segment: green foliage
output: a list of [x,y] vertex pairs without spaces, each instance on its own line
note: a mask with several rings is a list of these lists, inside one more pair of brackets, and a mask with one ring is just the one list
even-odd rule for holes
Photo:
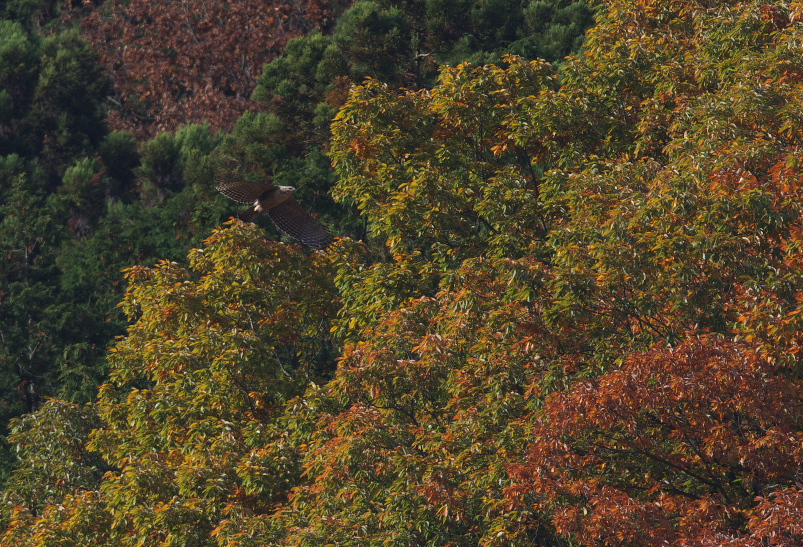
[[60,3],[56,0],[6,0],[0,8],[0,18],[17,22],[24,26],[26,30],[30,31],[43,26],[51,26],[60,13]]
[[369,0],[356,3],[340,17],[334,34],[335,42],[340,48],[348,65],[351,78],[356,81],[361,81],[368,76],[392,83],[398,84],[404,82],[406,69],[412,55],[410,25],[407,16],[394,6],[384,8]]
[[209,183],[211,176],[207,158],[218,143],[218,138],[214,136],[208,124],[183,126],[175,134],[163,133],[144,144],[141,150],[141,165],[137,171],[144,188],[146,202],[154,200],[163,201],[166,196],[165,192],[172,194],[179,192],[188,184],[201,183]]
[[0,90],[0,119],[4,128],[4,137],[0,142],[3,156],[15,151],[22,151],[25,147],[22,140],[27,136],[21,131],[22,115],[30,109],[39,68],[38,44],[26,33],[20,24],[3,19],[0,23]]
[[35,529],[33,536],[39,544],[68,546],[86,541],[99,545],[108,545],[105,535],[97,532],[108,525],[109,519],[103,503],[99,501],[96,491],[103,475],[109,468],[97,454],[87,449],[86,445],[90,432],[102,425],[94,405],[81,406],[54,400],[45,404],[39,412],[15,420],[10,441],[16,445],[22,465],[15,470],[7,483],[3,496],[2,516],[4,526],[8,531],[0,541],[0,545],[28,545],[30,527]]
[[[0,366],[2,381],[1,399],[2,423],[6,425],[11,418],[37,409],[40,391],[52,388],[52,364],[58,356],[58,349],[51,343],[59,331],[70,324],[54,300],[57,292],[53,251],[57,244],[59,232],[44,192],[45,180],[40,170],[33,170],[32,176],[28,176],[26,162],[18,156],[10,155],[0,160],[0,187],[2,191],[2,204],[0,208],[0,266],[2,303],[0,309]],[[4,443],[0,466],[3,472],[7,473],[12,461]]]
[[64,175],[60,193],[70,205],[72,214],[70,227],[81,236],[86,235],[97,220],[105,211],[106,201],[110,192],[108,186],[99,171],[98,159],[81,158],[73,165],[67,168]]
[[110,90],[109,83],[102,75],[96,63],[96,56],[77,31],[65,31],[43,40],[41,51],[41,66],[31,108],[26,125],[37,136],[41,136],[41,147],[34,148],[46,164],[65,164],[66,160],[94,150],[107,132],[103,119],[105,115],[102,104]]
[[[167,134],[143,146],[143,166],[139,168],[142,199],[135,199],[132,168],[139,156],[133,147],[130,134],[111,134],[100,147],[100,160],[85,160],[69,170],[60,193],[70,200],[72,214],[70,226],[83,227],[76,238],[63,242],[57,261],[59,271],[59,295],[74,313],[82,317],[79,323],[86,331],[78,343],[68,346],[58,361],[59,395],[71,400],[88,401],[94,398],[97,385],[103,381],[107,372],[102,356],[111,340],[124,333],[126,321],[117,306],[126,287],[120,271],[138,264],[154,264],[158,257],[182,261],[188,247],[199,244],[210,231],[227,217],[228,204],[211,189],[209,154],[217,142],[206,126],[188,126],[174,135]],[[91,214],[91,210],[75,190],[76,185],[96,207],[97,216]],[[104,169],[106,162],[113,163],[118,179],[108,177],[109,171]],[[176,185],[160,187],[148,183],[164,179]],[[165,172],[164,165],[172,166],[171,179],[158,178]]]
[[100,427],[102,423],[98,417],[96,408],[92,405],[81,406],[57,400],[52,400],[43,405],[39,412],[13,420],[9,442],[15,445],[22,466],[16,469],[6,484],[4,495],[4,516],[6,520],[15,506],[22,505],[35,514],[48,505],[61,503],[66,495],[76,490],[96,490],[103,474],[108,468],[96,453],[86,450],[86,446],[90,432]]
[[511,53],[531,58],[542,58],[559,62],[564,58],[579,51],[585,39],[585,31],[594,25],[594,8],[590,2],[568,0],[558,1],[532,1],[523,10],[528,32],[509,47]]
[[112,196],[121,199],[130,199],[134,184],[135,177],[134,170],[139,166],[140,162],[136,139],[133,134],[125,132],[112,132],[107,135],[98,147],[98,154],[101,159],[112,186],[110,190]]
[[[11,418],[37,409],[41,397],[58,396],[81,403],[95,399],[98,386],[106,377],[105,353],[111,340],[124,333],[125,319],[116,307],[126,286],[119,270],[140,263],[153,263],[157,256],[183,258],[189,245],[199,242],[225,218],[223,199],[215,202],[206,158],[217,142],[206,126],[189,127],[169,138],[176,142],[177,175],[183,186],[175,191],[163,190],[160,207],[148,207],[135,197],[134,170],[140,161],[135,142],[130,134],[112,134],[97,143],[85,142],[89,150],[98,149],[98,157],[78,157],[69,164],[56,163],[63,174],[56,189],[42,162],[54,158],[44,152],[34,160],[26,160],[18,155],[5,156],[2,163],[2,199],[0,237],[3,246],[0,326],[4,384],[2,393],[4,425]],[[152,145],[147,147],[149,166],[159,162]],[[2,458],[4,474],[10,467],[14,458],[6,452]],[[60,120],[70,123],[70,116],[59,116]],[[77,146],[70,154],[84,149]]]
[[[55,309],[48,305],[54,296],[53,274],[55,269],[52,253],[58,232],[53,225],[54,220],[51,215],[41,188],[37,189],[35,182],[42,182],[41,176],[31,185],[25,173],[18,170],[23,166],[18,156],[9,156],[3,164],[5,189],[3,203],[0,207],[0,244],[4,250],[0,264],[3,282],[2,291],[6,296],[0,313],[4,327],[2,341],[4,359],[7,368],[17,373],[6,378],[23,377],[32,382],[46,371],[51,357],[49,345],[45,343],[50,329],[58,328],[60,320]],[[35,408],[36,395],[28,401],[29,410]],[[35,393],[33,385],[28,393]]]
[[[337,307],[327,255],[306,256],[296,247],[266,242],[257,228],[237,222],[209,237],[205,248],[191,252],[189,270],[165,261],[153,268],[136,267],[127,272],[130,285],[122,306],[132,325],[110,354],[111,382],[102,387],[96,408],[103,423],[92,422],[93,433],[87,445],[85,433],[89,418],[77,422],[77,408],[51,402],[41,413],[18,424],[12,441],[19,443],[28,464],[16,471],[7,495],[11,503],[18,503],[6,539],[36,543],[37,537],[24,534],[45,495],[56,499],[71,511],[89,502],[82,490],[97,491],[103,501],[94,524],[71,518],[75,542],[81,543],[99,535],[116,544],[142,540],[172,544],[209,544],[209,538],[261,520],[262,515],[285,502],[289,487],[300,480],[299,447],[280,419],[283,405],[303,390],[307,382],[331,371],[334,355],[327,322]],[[48,460],[69,443],[76,443],[81,459],[72,454],[53,468],[35,466],[37,459]],[[48,413],[54,413],[67,411],[54,432],[43,429]],[[112,466],[98,489],[96,453]],[[43,489],[57,477],[66,477],[52,493]],[[60,431],[57,445],[41,441]],[[45,511],[38,523],[46,522],[53,516]]]
[[0,140],[0,150],[3,154],[16,153],[29,157],[38,156],[52,183],[63,174],[64,165],[78,155],[90,153],[106,133],[103,119],[102,102],[109,90],[108,82],[101,74],[95,63],[95,55],[75,30],[57,33],[42,39],[25,33],[20,25],[4,19],[0,55],[0,114],[5,129]]
[[[315,121],[318,110],[328,104],[332,108],[338,107],[343,98],[333,93],[342,83],[338,84],[338,78],[344,78],[348,73],[348,65],[340,48],[336,45],[334,37],[314,33],[288,41],[283,55],[265,66],[252,97],[255,101],[267,104],[284,122],[284,130],[290,137],[297,133],[299,141],[308,135],[314,135],[316,143],[325,142],[328,137],[328,126],[334,115]],[[241,120],[249,117],[247,113]],[[340,94],[345,95],[346,90]]]

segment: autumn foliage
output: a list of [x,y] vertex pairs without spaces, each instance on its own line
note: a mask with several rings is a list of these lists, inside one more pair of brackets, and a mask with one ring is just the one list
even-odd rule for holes
[[263,66],[278,54],[289,39],[315,29],[325,28],[332,23],[334,4],[325,0],[266,2],[247,0],[224,2],[201,0],[174,2],[125,1],[111,0],[82,10],[67,12],[67,16],[82,16],[81,29],[100,55],[100,61],[114,81],[116,93],[110,109],[109,122],[114,129],[134,131],[140,134],[154,135],[164,131],[173,131],[183,124],[209,121],[214,128],[230,128],[239,116],[254,105],[249,99]]
[[[772,504],[761,484],[793,484],[801,462],[801,407],[800,386],[737,346],[709,337],[693,338],[672,349],[659,348],[631,356],[622,366],[595,379],[578,382],[569,390],[550,396],[532,434],[539,440],[533,444],[523,463],[511,470],[514,483],[506,494],[522,501],[533,495],[541,509],[554,513],[552,520],[558,532],[578,538],[582,543],[657,545],[676,543],[694,545],[730,544],[730,529],[751,523],[759,528],[752,539],[733,542],[738,545],[756,545],[780,532],[772,543],[802,539],[798,529],[774,522],[762,522],[761,516]],[[788,491],[770,493],[771,498],[782,497],[794,508],[799,488],[793,485]],[[753,499],[757,496],[762,508],[752,514]]]
[[11,439],[23,456],[4,494],[2,547],[80,544],[168,546],[344,545],[786,547],[803,543],[803,388],[801,377],[803,209],[803,4],[757,1],[613,0],[603,5],[581,55],[560,66],[509,55],[500,64],[444,66],[432,89],[398,89],[374,78],[353,89],[333,123],[330,155],[338,178],[331,195],[366,219],[363,241],[340,238],[327,250],[314,252],[264,239],[262,230],[233,220],[190,254],[188,268],[169,262],[131,269],[123,308],[131,324],[109,355],[111,373],[96,402],[82,407],[52,400],[37,415],[16,421]]

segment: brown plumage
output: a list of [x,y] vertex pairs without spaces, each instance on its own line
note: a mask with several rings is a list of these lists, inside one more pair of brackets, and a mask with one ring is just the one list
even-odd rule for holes
[[240,220],[251,223],[261,212],[267,212],[273,222],[282,232],[315,249],[325,249],[331,242],[331,237],[326,231],[323,226],[310,216],[306,211],[293,197],[294,187],[272,185],[254,181],[234,180],[221,182],[217,188],[223,195],[240,203],[253,204],[239,215]]

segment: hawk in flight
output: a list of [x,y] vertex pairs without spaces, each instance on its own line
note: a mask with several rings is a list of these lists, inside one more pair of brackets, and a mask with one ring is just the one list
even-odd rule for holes
[[238,217],[244,222],[252,222],[259,214],[266,212],[277,227],[283,232],[297,240],[315,249],[324,249],[331,243],[332,239],[321,224],[311,217],[301,205],[294,199],[293,194],[296,188],[289,186],[277,186],[254,181],[237,180],[225,181],[218,180],[217,190],[227,197],[240,203],[251,204],[249,208],[242,212]]

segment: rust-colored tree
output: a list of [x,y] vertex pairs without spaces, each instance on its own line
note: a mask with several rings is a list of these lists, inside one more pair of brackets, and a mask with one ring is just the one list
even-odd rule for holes
[[289,39],[312,30],[325,28],[333,22],[333,2],[326,0],[269,1],[241,0],[222,2],[207,0],[191,0],[160,2],[111,0],[96,6],[66,11],[65,18],[83,17],[81,30],[99,52],[101,63],[111,75],[115,83],[116,95],[110,99],[109,122],[113,129],[133,131],[143,136],[174,130],[180,125],[208,120],[215,128],[228,127],[248,108],[255,108],[249,99],[264,64],[277,55]]
[[[675,349],[659,348],[631,356],[624,365],[593,380],[580,381],[569,390],[551,395],[531,435],[535,438],[524,464],[512,467],[515,484],[506,490],[513,507],[535,506],[550,514],[559,533],[575,537],[582,545],[756,545],[790,545],[803,539],[800,527],[787,519],[803,509],[799,487],[793,486],[803,459],[801,423],[803,400],[800,384],[738,345],[709,336],[689,339]],[[737,540],[733,532],[743,527],[752,533]],[[790,485],[776,491],[775,485]],[[756,496],[761,504],[752,506]]]

